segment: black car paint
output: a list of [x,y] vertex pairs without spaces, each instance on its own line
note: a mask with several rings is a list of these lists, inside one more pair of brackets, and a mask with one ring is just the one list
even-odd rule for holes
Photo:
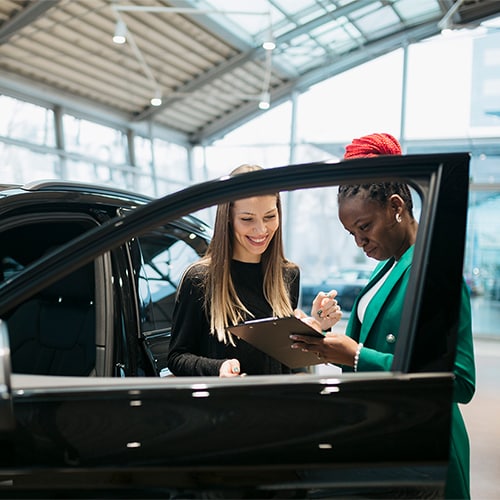
[[[291,493],[300,488],[331,488],[338,494],[348,487],[360,492],[394,487],[396,473],[403,488],[415,483],[422,487],[438,490],[446,470],[448,436],[440,431],[448,425],[449,414],[442,402],[450,398],[451,379],[447,374],[403,375],[384,374],[378,378],[347,376],[342,380],[291,379],[278,376],[273,380],[261,377],[254,381],[239,379],[234,383],[213,379],[200,388],[198,379],[177,379],[167,386],[161,381],[141,383],[139,378],[129,382],[126,392],[113,385],[76,381],[81,387],[69,387],[66,391],[26,390],[14,406],[18,426],[7,456],[4,449],[0,466],[4,470],[38,470],[39,478],[31,478],[30,486],[46,488],[50,485],[78,483],[90,476],[94,481],[80,487],[90,490],[101,483],[132,490],[139,484],[171,489],[224,489],[231,499],[231,489],[254,488],[263,491],[281,489]],[[377,483],[363,484],[364,473],[378,469]],[[265,408],[265,411],[249,411],[249,408]],[[96,391],[104,396],[96,399]],[[38,446],[29,445],[34,440]]]
[[[65,379],[12,374],[5,378],[3,409],[10,408],[17,427],[0,433],[0,476],[4,481],[0,494],[45,495],[48,489],[72,497],[75,484],[81,485],[84,497],[103,496],[194,498],[219,497],[287,498],[376,497],[442,497],[447,462],[453,362],[465,236],[469,156],[464,154],[353,160],[347,164],[310,164],[273,169],[202,184],[150,203],[117,221],[111,221],[79,238],[34,265],[0,288],[0,316],[40,289],[131,237],[175,218],[224,200],[281,190],[392,177],[406,179],[435,203],[424,207],[392,372],[330,376],[318,375],[267,376],[230,379],[185,378]],[[446,294],[443,310],[434,306]],[[456,250],[452,256],[445,252],[451,243]],[[2,369],[9,372],[4,354]],[[429,344],[438,348],[430,353]]]

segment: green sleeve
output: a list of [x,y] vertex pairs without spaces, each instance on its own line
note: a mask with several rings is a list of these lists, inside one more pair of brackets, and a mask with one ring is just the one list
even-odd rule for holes
[[470,296],[465,281],[462,286],[461,308],[459,318],[459,326],[457,338],[457,343],[454,372],[455,376],[454,389],[454,401],[460,403],[468,403],[473,397],[475,390],[475,367],[473,343]]
[[380,352],[374,349],[363,347],[360,352],[360,356],[358,362],[358,371],[390,371],[393,360],[393,354]]

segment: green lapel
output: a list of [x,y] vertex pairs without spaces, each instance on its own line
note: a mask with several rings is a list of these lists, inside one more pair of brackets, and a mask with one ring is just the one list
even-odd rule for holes
[[[384,306],[391,292],[396,284],[411,264],[414,248],[412,245],[405,253],[397,263],[381,287],[376,293],[368,305],[361,328],[359,342],[364,343],[373,326],[373,325]],[[362,293],[364,293],[376,283],[384,273],[379,271],[373,274],[375,275]],[[393,261],[391,259],[378,266],[381,269],[391,266]]]

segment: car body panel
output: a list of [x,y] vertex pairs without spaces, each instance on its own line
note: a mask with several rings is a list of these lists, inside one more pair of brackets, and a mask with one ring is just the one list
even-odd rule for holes
[[[279,191],[392,178],[407,180],[424,198],[419,230],[392,371],[388,373],[360,373],[331,376],[308,374],[220,379],[216,378],[90,377],[40,377],[16,374],[6,376],[4,393],[11,402],[3,407],[15,425],[0,432],[0,494],[41,495],[49,489],[71,497],[71,484],[81,485],[88,497],[113,494],[131,497],[220,497],[311,498],[364,495],[365,499],[383,496],[430,497],[442,496],[447,465],[453,376],[452,371],[456,339],[466,221],[469,155],[459,153],[360,159],[336,164],[320,163],[282,167],[202,183],[152,202],[92,229],[29,266],[0,287],[0,317],[71,272],[131,239],[176,219],[223,201]],[[444,308],[435,307],[446,295]]]
[[[51,387],[35,386],[15,375],[12,383],[24,389],[12,391],[17,425],[14,440],[2,443],[1,477],[12,479],[18,489],[38,485],[30,473],[33,469],[39,471],[38,486],[64,487],[71,478],[95,477],[97,482],[83,488],[125,488],[129,479],[135,477],[134,487],[172,489],[214,490],[277,489],[294,492],[299,489],[327,488],[330,495],[343,495],[347,487],[359,491],[393,487],[396,479],[399,488],[416,487],[439,492],[446,472],[448,436],[440,431],[449,425],[449,412],[441,402],[450,398],[453,379],[447,374],[397,375],[389,373],[375,376],[344,376],[342,380],[311,375],[291,377],[259,377],[228,382],[218,379],[200,385],[199,378],[165,379],[145,382],[140,379],[122,379],[110,385],[94,379],[65,381],[57,388],[57,380],[49,381]],[[120,480],[109,471],[120,471]],[[44,471],[52,478],[49,483]],[[257,407],[266,411],[251,411]]]

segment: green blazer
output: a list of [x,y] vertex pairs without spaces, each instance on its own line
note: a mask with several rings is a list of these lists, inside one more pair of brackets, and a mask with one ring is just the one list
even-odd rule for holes
[[[360,352],[358,363],[358,371],[389,371],[391,367],[398,334],[404,299],[409,277],[414,248],[412,245],[396,264],[385,281],[369,303],[366,309],[363,324],[358,320],[357,309],[359,300],[385,273],[394,263],[393,259],[379,263],[375,269],[369,282],[355,301],[347,327],[346,334],[364,345]],[[445,494],[446,498],[470,498],[469,460],[470,456],[468,435],[457,403],[467,403],[472,399],[475,389],[475,370],[472,333],[471,308],[468,290],[464,282],[462,288],[462,295],[455,364],[454,399],[452,410],[450,461]],[[347,367],[346,371],[353,368]]]

